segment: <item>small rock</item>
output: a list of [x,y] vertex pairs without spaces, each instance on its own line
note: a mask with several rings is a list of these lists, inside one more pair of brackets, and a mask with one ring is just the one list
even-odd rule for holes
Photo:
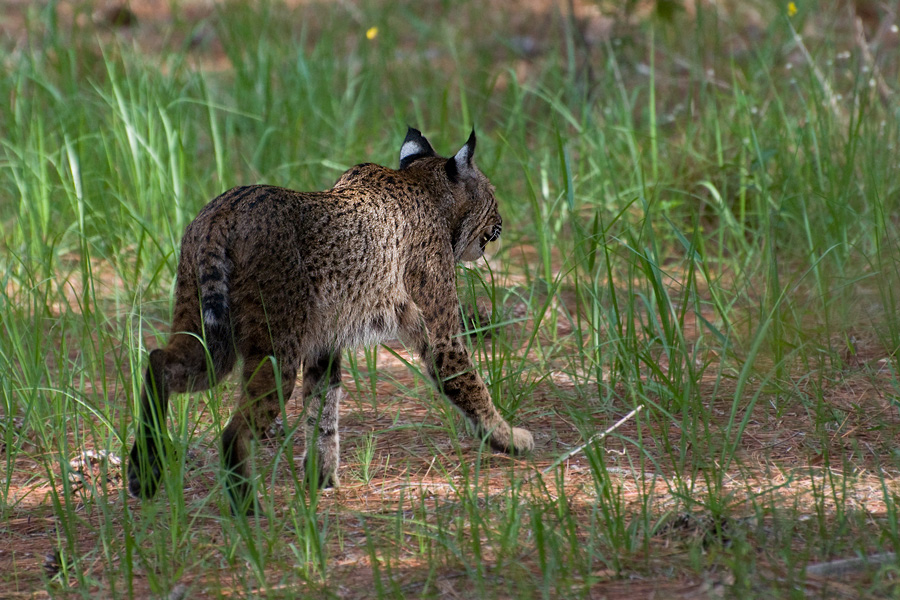
[[186,597],[188,590],[187,586],[180,584],[175,585],[167,596],[167,600],[182,600]]
[[88,485],[94,487],[108,483],[112,483],[117,485],[121,483],[121,458],[115,454],[104,450],[97,451],[93,450],[85,450],[70,461],[68,479],[74,491],[78,491]]
[[[43,568],[46,575],[50,578],[58,576],[63,570],[64,560],[62,552],[58,549],[56,549],[46,555],[44,559]],[[69,561],[66,563],[66,569],[70,568],[74,565],[74,561]]]

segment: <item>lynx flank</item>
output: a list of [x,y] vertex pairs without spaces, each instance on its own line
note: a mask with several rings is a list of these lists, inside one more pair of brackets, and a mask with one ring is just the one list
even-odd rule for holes
[[263,185],[233,188],[211,201],[185,230],[178,267],[172,333],[166,347],[151,352],[143,386],[136,437],[128,466],[128,489],[135,497],[150,498],[159,489],[167,436],[163,433],[169,394],[208,389],[232,371],[238,355],[243,358],[242,395],[222,437],[222,460],[232,506],[237,513],[254,511],[248,460],[251,437],[265,431],[281,411],[279,398],[289,399],[302,366],[302,393],[306,418],[305,474],[325,487],[338,485],[339,444],[338,425],[342,349],[399,338],[419,355],[426,372],[495,449],[515,454],[532,450],[533,438],[527,430],[512,427],[500,416],[460,337],[461,321],[455,282],[455,262],[480,259],[487,243],[499,238],[502,222],[490,182],[474,165],[475,132],[453,158],[440,158],[419,131],[410,128],[400,150],[399,170],[363,163],[343,174],[331,190],[309,194]]

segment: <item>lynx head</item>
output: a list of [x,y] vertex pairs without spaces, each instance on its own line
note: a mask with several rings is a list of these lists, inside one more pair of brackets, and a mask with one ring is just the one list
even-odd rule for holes
[[473,160],[476,143],[474,128],[465,145],[454,156],[447,159],[439,157],[425,137],[416,129],[410,127],[400,151],[400,170],[406,169],[421,159],[430,159],[423,166],[438,168],[449,189],[449,197],[443,200],[449,202],[447,218],[451,228],[453,250],[456,261],[475,261],[483,255],[487,243],[499,239],[502,227],[502,219],[498,211],[493,187],[487,178],[475,165]]

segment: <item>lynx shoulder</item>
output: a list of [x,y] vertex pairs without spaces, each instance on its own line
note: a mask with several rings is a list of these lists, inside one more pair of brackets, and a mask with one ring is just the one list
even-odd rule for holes
[[172,333],[165,347],[151,352],[142,392],[136,437],[128,466],[128,489],[133,495],[147,499],[158,489],[166,446],[163,430],[169,394],[210,388],[232,370],[238,356],[243,358],[242,395],[222,437],[222,461],[227,474],[227,488],[235,511],[252,511],[255,501],[250,492],[249,445],[254,435],[266,430],[279,413],[280,402],[290,397],[301,369],[306,434],[305,473],[321,486],[337,486],[339,459],[338,408],[341,396],[341,350],[398,337],[419,355],[425,372],[496,450],[513,453],[531,451],[534,439],[528,431],[512,427],[500,416],[462,341],[455,263],[481,258],[486,245],[500,236],[502,223],[491,184],[474,163],[475,135],[451,158],[440,157],[421,133],[411,127],[401,147],[398,170],[365,163],[343,173],[332,189],[322,192],[300,192],[264,185],[238,187],[225,192],[203,208],[184,234],[177,274]]

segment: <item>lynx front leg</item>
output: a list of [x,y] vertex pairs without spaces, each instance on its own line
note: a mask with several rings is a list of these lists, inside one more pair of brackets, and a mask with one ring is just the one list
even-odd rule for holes
[[433,319],[428,323],[427,318],[416,309],[410,309],[405,316],[402,330],[404,341],[418,351],[429,376],[449,399],[477,428],[479,435],[486,436],[490,444],[494,449],[511,454],[529,453],[534,447],[533,435],[527,430],[510,426],[496,410],[487,387],[477,371],[461,338],[452,336],[447,332],[460,330],[459,317],[447,319],[447,315],[455,315],[454,311],[437,311],[447,320]]
[[340,385],[341,379],[341,355],[338,349],[330,353],[325,353],[304,363],[302,394],[306,414],[304,470],[308,482],[312,481],[311,477],[317,476],[317,484],[319,488],[337,487],[339,483],[337,472],[339,464],[339,436],[338,432],[339,406],[342,390]]
[[524,429],[512,427],[505,421],[496,409],[486,385],[476,370],[465,345],[458,338],[447,342],[436,344],[422,355],[429,374],[439,385],[445,395],[476,425],[479,435],[486,436],[490,444],[494,449],[511,454],[520,454],[530,452],[534,446],[532,433]]

